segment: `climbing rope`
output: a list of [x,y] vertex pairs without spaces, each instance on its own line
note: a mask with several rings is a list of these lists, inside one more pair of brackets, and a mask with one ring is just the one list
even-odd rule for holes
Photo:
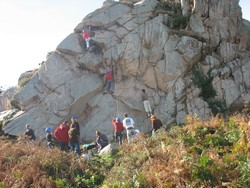
[[[114,65],[113,56],[113,46],[111,46],[111,38],[110,38],[111,54],[111,59],[110,57],[112,68],[114,81],[113,86],[116,102],[116,116],[118,117],[120,113],[119,110],[119,105],[117,87],[116,82],[117,84],[116,72],[115,63]],[[119,48],[118,50],[118,55],[119,53]]]

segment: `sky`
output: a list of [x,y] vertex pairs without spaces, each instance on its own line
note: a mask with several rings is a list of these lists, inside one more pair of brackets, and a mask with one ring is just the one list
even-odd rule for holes
[[48,52],[54,51],[61,41],[63,41],[74,29],[82,20],[86,15],[99,8],[101,8],[104,0],[0,0],[0,86],[6,87],[7,86],[13,86],[17,85],[18,79],[21,73],[38,68],[40,63],[45,60]]
[[[21,73],[38,68],[40,63],[45,60],[48,52],[54,51],[61,41],[63,41],[74,29],[82,20],[86,15],[101,7],[104,0],[0,0],[0,87],[4,87],[4,88],[17,85],[18,79]],[[243,14],[243,18],[250,20],[250,5],[249,0],[240,0],[240,4]]]

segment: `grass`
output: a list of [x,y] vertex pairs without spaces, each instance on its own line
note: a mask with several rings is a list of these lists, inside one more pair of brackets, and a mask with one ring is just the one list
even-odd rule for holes
[[4,187],[86,187],[98,187],[103,182],[105,171],[111,163],[110,164],[107,155],[106,158],[95,159],[89,162],[83,158],[79,158],[73,153],[68,153],[62,152],[58,149],[49,149],[37,142],[27,144],[22,137],[17,141],[12,141],[4,139],[0,140],[1,149],[0,160],[1,158],[0,169],[0,184]]
[[227,184],[233,187],[250,187],[248,175],[250,169],[249,164],[250,147],[249,143],[250,135],[249,127],[242,116],[237,115],[231,117],[228,123],[216,117],[209,121],[203,121],[193,117],[188,117],[185,127],[172,127],[168,133],[162,130],[154,137],[150,137],[143,135],[139,138],[129,145],[123,145],[118,154],[119,158],[105,179],[105,183],[106,187],[213,187],[220,186]]
[[0,157],[1,161],[0,166],[0,187],[99,187],[108,188],[133,187],[146,188],[157,187],[220,187],[250,187],[250,180],[249,176],[250,168],[250,146],[249,142],[250,136],[250,128],[249,117],[241,115],[235,115],[230,117],[228,121],[215,117],[208,121],[199,120],[196,116],[187,116],[185,126],[173,126],[168,131],[160,130],[156,135],[151,137],[146,134],[142,134],[130,143],[124,143],[115,154],[110,155],[95,157],[91,160],[86,160],[83,158],[79,158],[73,153],[64,153],[57,149],[49,149],[38,143],[27,144],[22,138],[16,141],[12,140],[2,139],[0,141],[1,152]]

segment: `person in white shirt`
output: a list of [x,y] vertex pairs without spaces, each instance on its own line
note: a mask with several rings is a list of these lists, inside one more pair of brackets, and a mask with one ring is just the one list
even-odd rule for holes
[[127,138],[128,142],[130,141],[133,135],[134,131],[134,124],[135,124],[133,119],[127,116],[129,115],[126,113],[125,112],[124,117],[125,117],[123,121],[123,125],[127,132]]
[[142,89],[142,98],[144,107],[146,112],[147,112],[147,116],[150,117],[151,117],[152,113],[152,110],[149,102],[147,93],[146,93],[145,89]]

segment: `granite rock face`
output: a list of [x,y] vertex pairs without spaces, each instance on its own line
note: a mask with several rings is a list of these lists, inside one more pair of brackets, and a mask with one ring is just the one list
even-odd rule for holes
[[[173,28],[171,23],[175,18],[171,11],[165,10],[158,11],[161,6],[157,0],[128,1],[107,1],[103,7],[89,14],[76,27],[73,33],[69,34],[58,46],[51,56],[41,66],[31,80],[14,95],[13,99],[17,101],[24,112],[3,127],[4,131],[9,134],[17,135],[25,129],[25,124],[30,122],[36,134],[42,137],[45,135],[44,128],[49,127],[54,128],[64,120],[69,120],[72,115],[77,115],[81,130],[82,141],[92,141],[95,137],[95,131],[99,130],[112,138],[113,126],[110,120],[127,112],[135,121],[135,127],[143,131],[149,131],[151,127],[151,122],[146,116],[143,105],[141,89],[146,89],[150,103],[155,115],[161,119],[167,125],[174,123],[184,123],[187,115],[197,114],[201,118],[208,119],[212,114],[210,103],[201,96],[202,91],[192,80],[192,71],[194,67],[199,68],[208,77],[212,77],[212,84],[216,92],[214,99],[224,101],[228,109],[232,109],[236,106],[240,106],[245,99],[250,100],[250,60],[249,41],[250,25],[248,21],[242,19],[241,10],[238,4],[238,0],[210,0],[196,0],[192,1],[186,0],[169,1],[169,3],[180,3],[183,16],[191,15],[187,26],[183,29]],[[104,82],[104,71],[109,65],[113,65],[115,86],[114,96],[108,93],[103,94]],[[92,33],[91,49],[87,50],[84,46],[81,35],[81,30],[91,27]]]

